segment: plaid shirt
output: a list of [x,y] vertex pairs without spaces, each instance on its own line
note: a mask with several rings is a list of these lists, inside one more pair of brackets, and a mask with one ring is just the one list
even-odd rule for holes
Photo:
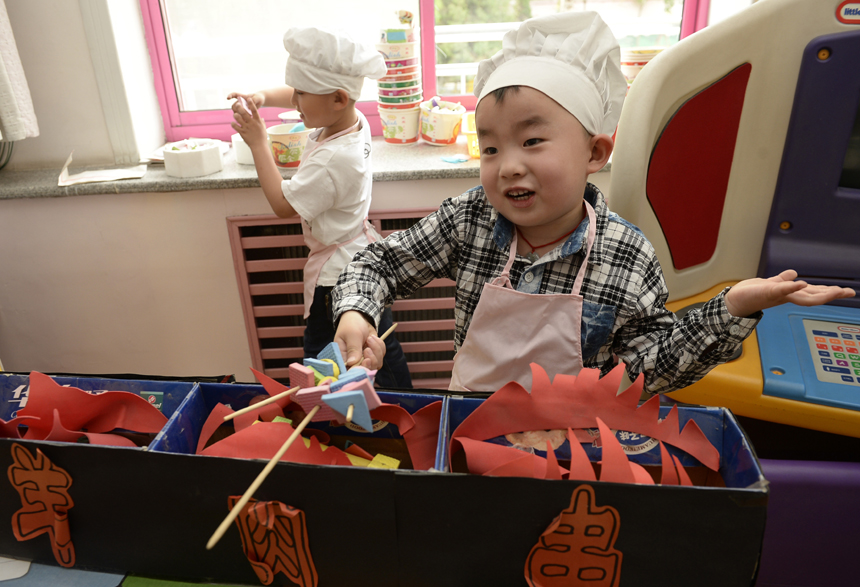
[[[664,306],[668,293],[663,274],[651,244],[637,228],[608,209],[601,191],[589,183],[584,197],[596,209],[596,235],[581,291],[584,300],[581,337],[584,367],[599,368],[604,376],[622,359],[632,380],[644,372],[646,390],[655,393],[669,392],[694,383],[715,366],[727,360],[757,324],[758,318],[735,318],[727,312],[723,292],[679,320]],[[454,350],[462,346],[484,284],[501,274],[508,258],[514,225],[491,207],[481,186],[443,202],[438,210],[406,230],[366,247],[343,272],[333,292],[335,318],[347,310],[357,310],[377,319],[385,306],[407,296],[435,278],[450,278],[456,282]],[[587,217],[567,240],[533,264],[518,254],[509,275],[516,289],[530,293],[570,293],[585,252],[588,221]]]

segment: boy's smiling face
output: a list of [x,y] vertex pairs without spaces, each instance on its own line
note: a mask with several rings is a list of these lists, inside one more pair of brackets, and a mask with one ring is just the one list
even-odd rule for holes
[[604,166],[613,146],[609,135],[590,136],[575,117],[553,100],[538,90],[522,86],[509,89],[499,103],[491,93],[481,100],[476,111],[476,125],[481,152],[480,169],[481,180],[488,199],[495,209],[516,225],[530,243],[547,242],[574,230],[584,215],[582,203],[587,177]]

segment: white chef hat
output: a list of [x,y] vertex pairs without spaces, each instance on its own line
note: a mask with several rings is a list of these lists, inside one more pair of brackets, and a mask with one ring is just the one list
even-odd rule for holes
[[620,49],[614,34],[596,12],[582,11],[557,14],[525,20],[520,27],[505,34],[500,52],[479,64],[474,86],[474,92],[479,101],[492,91],[504,87],[517,85],[531,87],[549,96],[576,117],[590,134],[612,134],[618,122],[627,88],[626,80],[620,68]]
[[386,74],[387,68],[383,57],[374,47],[355,40],[346,33],[336,33],[316,28],[289,28],[284,37],[284,45],[289,55],[286,67],[285,80],[286,84],[298,90],[316,94],[328,94],[340,89],[346,90],[352,100],[359,98],[365,77],[373,79],[378,79]]

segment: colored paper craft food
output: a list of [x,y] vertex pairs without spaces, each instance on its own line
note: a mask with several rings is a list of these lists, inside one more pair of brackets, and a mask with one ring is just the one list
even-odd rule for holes
[[134,433],[146,435],[158,433],[167,422],[167,418],[156,408],[138,394],[122,391],[106,391],[92,394],[74,387],[61,386],[49,376],[33,371],[29,377],[29,391],[27,404],[17,412],[16,418],[8,422],[0,422],[0,433],[3,437],[66,442],[77,442],[84,439],[91,444],[134,447],[139,445],[128,437]]
[[[345,423],[350,404],[354,407],[353,422],[368,431],[372,431],[372,419],[381,420],[394,424],[405,441],[413,469],[427,470],[434,466],[441,405],[439,401],[411,414],[400,406],[382,403],[371,382],[375,371],[353,368],[345,373],[343,390],[336,393],[324,393],[329,386],[317,386],[284,395],[290,388],[252,368],[254,374],[270,398],[282,397],[257,409],[241,409],[239,415],[234,417],[234,410],[223,404],[218,404],[209,415],[201,431],[196,452],[202,455],[251,459],[270,459],[296,430],[288,422],[274,422],[293,410],[309,413],[314,406],[323,405],[327,411],[318,410],[312,421],[335,421],[340,424]],[[320,465],[365,466],[376,456],[363,451],[366,458],[357,459],[334,446],[330,446],[328,434],[320,430],[304,428],[305,442],[294,442],[281,456],[281,461]],[[231,419],[235,430],[222,438],[215,439],[221,432],[221,425]],[[290,370],[304,377],[303,366],[295,363]]]
[[[486,400],[462,422],[452,434],[449,453],[452,457],[462,450],[465,454],[470,473],[499,476],[522,476],[539,478],[596,480],[595,470],[580,443],[582,435],[575,431],[598,429],[602,455],[600,463],[600,481],[653,484],[654,480],[644,467],[628,460],[615,434],[615,430],[639,433],[658,441],[662,458],[662,484],[691,485],[690,479],[677,457],[669,454],[664,445],[669,445],[683,450],[714,472],[719,469],[719,453],[692,419],[680,430],[677,406],[673,406],[665,418],[660,419],[658,395],[637,408],[644,384],[641,377],[623,393],[617,394],[624,368],[621,364],[601,380],[597,369],[583,369],[578,376],[557,375],[552,382],[543,368],[532,363],[533,386],[530,393],[517,382],[508,383]],[[487,442],[509,434],[548,430],[566,430],[571,452],[569,470],[559,466],[551,443],[546,442],[547,458]]]

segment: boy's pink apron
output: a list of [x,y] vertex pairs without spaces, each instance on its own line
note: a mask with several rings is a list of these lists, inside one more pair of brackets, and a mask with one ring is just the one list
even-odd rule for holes
[[517,236],[514,230],[509,258],[501,275],[484,286],[465,339],[454,359],[450,390],[495,392],[510,381],[517,381],[527,389],[531,389],[531,361],[540,364],[551,377],[559,373],[577,375],[582,368],[581,329],[583,299],[580,292],[595,235],[595,213],[590,204],[584,202],[589,220],[586,253],[570,294],[533,294],[516,291],[512,288],[509,275],[517,250]]
[[[301,222],[302,231],[305,243],[309,250],[308,258],[303,271],[304,281],[304,318],[308,318],[314,297],[314,293],[322,268],[335,252],[339,248],[354,241],[364,234],[370,243],[377,240],[376,233],[367,218],[364,219],[363,232],[348,240],[338,243],[326,245],[313,237],[310,225],[302,217]],[[330,137],[318,142],[309,137],[300,161],[300,166],[311,152],[323,143],[355,131],[361,123],[361,116],[355,125]]]

